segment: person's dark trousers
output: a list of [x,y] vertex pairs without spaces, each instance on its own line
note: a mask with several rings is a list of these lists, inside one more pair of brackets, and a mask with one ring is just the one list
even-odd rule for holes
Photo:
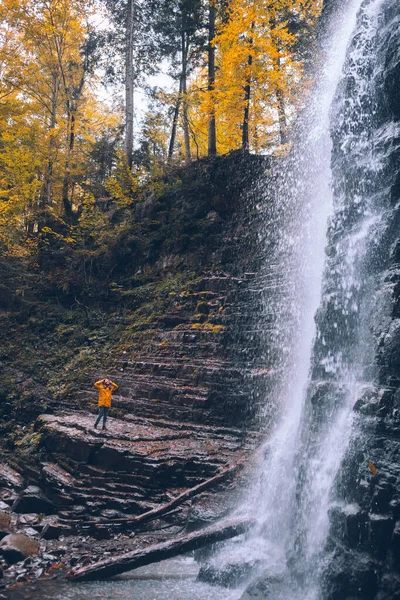
[[109,408],[104,406],[100,406],[99,409],[98,416],[95,423],[95,428],[96,428],[101,418],[102,416],[103,418],[103,430],[106,426],[106,424],[109,411]]

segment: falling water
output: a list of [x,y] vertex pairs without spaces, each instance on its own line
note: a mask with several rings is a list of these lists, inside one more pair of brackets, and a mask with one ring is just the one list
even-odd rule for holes
[[[291,289],[281,301],[286,302],[276,319],[283,349],[281,365],[284,374],[278,393],[278,418],[263,448],[259,475],[242,508],[256,514],[259,526],[245,544],[230,553],[230,561],[235,553],[259,565],[259,577],[268,582],[262,593],[273,600],[318,597],[318,584],[329,526],[328,510],[332,502],[332,488],[352,432],[352,409],[361,389],[373,374],[364,368],[373,361],[363,350],[373,347],[368,341],[368,328],[361,325],[369,310],[368,280],[364,267],[366,251],[380,226],[379,212],[374,210],[368,183],[379,173],[380,167],[371,136],[371,123],[375,110],[371,82],[376,71],[375,40],[382,0],[352,0],[331,23],[332,31],[327,36],[326,61],[323,74],[313,96],[312,104],[303,116],[301,139],[282,178],[282,201],[286,208],[297,206],[297,217],[281,241],[280,266],[291,281]],[[348,159],[332,165],[332,137],[340,147],[340,153]],[[324,271],[325,248],[329,241],[327,264]]]

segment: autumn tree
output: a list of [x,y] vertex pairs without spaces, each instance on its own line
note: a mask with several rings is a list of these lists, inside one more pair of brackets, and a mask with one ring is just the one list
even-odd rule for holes
[[153,26],[160,54],[170,62],[171,68],[170,72],[173,78],[178,81],[178,87],[173,114],[168,155],[170,161],[174,152],[178,124],[180,115],[182,116],[182,124],[184,139],[185,157],[186,163],[191,160],[189,109],[190,101],[188,95],[188,80],[192,72],[202,59],[206,44],[206,14],[202,0],[159,0],[155,21]]
[[0,94],[0,162],[2,166],[1,191],[1,211],[5,221],[11,223],[13,214],[17,225],[27,232],[32,233],[44,224],[49,210],[73,222],[79,209],[88,180],[85,168],[97,136],[102,136],[105,120],[111,127],[116,125],[115,117],[102,107],[94,96],[91,86],[94,80],[94,72],[99,56],[99,50],[91,21],[92,3],[82,0],[50,0],[41,2],[30,0],[2,0],[0,4],[0,67],[1,71]]
[[205,134],[204,115],[207,115],[208,128],[210,124],[210,115],[214,110],[219,151],[223,152],[240,147],[258,152],[287,142],[288,123],[294,120],[301,88],[305,85],[303,75],[305,39],[308,33],[308,45],[310,45],[310,36],[321,8],[321,0],[230,0],[217,4],[215,34],[212,44],[215,54],[215,69],[213,78],[213,70],[197,74],[192,97],[192,121],[197,136],[201,139]]

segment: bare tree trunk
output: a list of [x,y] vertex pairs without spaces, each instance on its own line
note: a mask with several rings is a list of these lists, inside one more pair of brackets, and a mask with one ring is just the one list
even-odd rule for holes
[[57,108],[59,88],[59,78],[57,73],[54,73],[53,78],[53,84],[51,104],[51,112],[49,126],[49,136],[50,134],[49,142],[47,170],[46,174],[44,187],[41,200],[41,207],[43,208],[51,204],[53,187],[53,175],[55,151],[56,147],[55,130],[57,123]]
[[191,160],[190,140],[189,133],[188,111],[187,92],[187,60],[189,43],[187,34],[182,30],[182,91],[183,113],[183,130],[184,134],[185,156],[185,160],[188,164]]
[[127,7],[126,34],[126,53],[125,76],[125,134],[125,152],[128,164],[131,169],[133,160],[133,130],[134,108],[134,79],[133,56],[134,28],[134,0],[128,0]]
[[216,128],[215,105],[214,93],[215,85],[215,49],[212,43],[215,36],[215,23],[216,13],[215,0],[209,0],[209,28],[208,35],[209,33],[208,56],[208,89],[211,102],[211,106],[208,124],[208,156],[213,156],[217,154],[216,141]]
[[187,66],[188,44],[186,41],[186,36],[184,32],[182,32],[182,45],[181,49],[182,55],[182,68],[179,83],[179,89],[174,112],[171,134],[168,152],[168,162],[171,161],[174,151],[179,114],[181,105],[183,104],[183,122],[185,145],[185,149],[186,161],[189,162],[191,157],[190,151],[189,126],[187,115],[187,108],[185,95],[186,91]]
[[180,107],[182,99],[182,89],[183,79],[181,74],[179,85],[179,89],[175,107],[174,113],[171,133],[168,152],[168,162],[170,162],[172,158],[175,144],[177,126],[179,114]]
[[71,223],[73,216],[72,203],[69,196],[71,181],[71,160],[75,142],[75,111],[70,108],[68,118],[67,148],[67,151],[65,165],[65,169],[62,192],[62,200],[66,219]]
[[105,579],[134,569],[143,566],[170,558],[243,534],[255,525],[256,521],[250,518],[242,517],[229,519],[212,525],[201,530],[175,537],[168,541],[137,549],[121,555],[112,557],[84,567],[78,567],[71,570],[68,575],[68,579],[75,581],[85,581]]
[[239,470],[243,468],[243,464],[237,463],[232,466],[226,468],[216,475],[185,491],[169,502],[151,510],[134,517],[125,517],[114,519],[109,519],[101,521],[97,520],[87,521],[80,521],[79,525],[85,525],[105,523],[105,524],[114,523],[126,523],[134,525],[138,525],[158,518],[182,504],[186,501],[220,483],[234,474]]
[[[76,117],[78,108],[85,82],[85,78],[88,70],[88,58],[86,55],[82,76],[78,86],[73,90],[73,94],[70,92],[64,78],[65,89],[65,93],[71,95],[67,102],[68,119],[67,138],[67,149],[62,194],[62,200],[66,219],[71,223],[74,218],[74,214],[72,204],[72,198],[70,194],[72,180],[71,173],[71,163],[73,156],[75,146],[76,130]],[[64,72],[61,64],[62,74]]]
[[280,132],[281,144],[287,144],[287,121],[285,113],[285,106],[284,95],[283,90],[277,89],[276,93],[278,104],[278,108],[279,128]]
[[[250,111],[251,89],[251,69],[253,61],[253,57],[252,54],[249,54],[247,63],[248,69],[247,73],[246,84],[244,88],[244,112],[242,134],[242,148],[247,151],[249,150],[249,121]],[[251,47],[253,43],[253,39],[249,37],[249,47]],[[252,23],[251,28],[254,29],[254,23]]]
[[[278,113],[280,136],[281,140],[281,144],[287,144],[287,121],[285,111],[285,99],[283,90],[281,88],[277,87],[276,91],[276,95],[278,104]],[[277,64],[279,71],[281,68],[281,62],[280,57],[278,57]]]

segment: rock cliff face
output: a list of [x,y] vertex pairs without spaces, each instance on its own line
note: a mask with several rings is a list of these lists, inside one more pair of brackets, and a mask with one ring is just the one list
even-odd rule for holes
[[[400,597],[399,559],[400,553],[400,463],[400,406],[399,281],[400,261],[399,216],[399,164],[400,14],[398,2],[385,0],[379,10],[379,28],[371,45],[376,44],[373,58],[366,57],[360,66],[363,83],[361,88],[354,78],[345,77],[338,93],[338,110],[332,125],[334,142],[333,165],[336,198],[345,201],[337,209],[330,231],[329,264],[324,301],[318,319],[321,335],[327,342],[328,348],[317,343],[315,352],[314,379],[334,387],[341,384],[336,381],[338,359],[346,364],[349,374],[354,373],[354,364],[362,364],[356,376],[367,384],[358,393],[354,407],[354,421],[351,441],[336,482],[334,493],[337,504],[331,511],[331,525],[328,548],[332,556],[325,574],[324,597],[333,600],[339,598],[392,599]],[[343,272],[343,249],[355,231],[361,232],[363,227],[368,229],[362,262],[354,251],[352,268],[358,275],[346,273],[347,292],[358,308],[356,313],[344,301]],[[314,398],[314,429],[318,428],[320,414],[341,392],[320,388]],[[354,115],[355,105],[361,106],[364,113]]]
[[[115,264],[115,286],[104,302],[88,308],[87,321],[67,309],[49,304],[45,315],[32,304],[28,311],[17,314],[7,306],[3,315],[16,339],[35,325],[40,337],[26,339],[29,352],[6,342],[1,348],[3,374],[6,384],[3,393],[9,410],[3,411],[3,431],[11,431],[0,471],[0,500],[14,531],[49,541],[84,533],[102,540],[130,533],[129,519],[166,504],[187,489],[213,477],[228,466],[248,464],[261,438],[257,428],[257,392],[277,376],[271,368],[262,368],[261,343],[254,330],[257,313],[263,310],[257,276],[263,257],[259,250],[257,233],[266,210],[273,216],[276,205],[257,204],[258,194],[252,192],[253,182],[264,175],[270,161],[241,154],[195,165],[181,173],[181,184],[133,209],[132,231],[139,220],[146,235],[146,253],[128,253]],[[236,474],[172,511],[143,525],[139,531],[166,537],[187,528],[192,529],[224,517],[236,505],[239,478]],[[93,429],[98,394],[91,384],[106,373],[120,384],[115,395],[107,432]],[[50,263],[64,260],[59,253]]]

